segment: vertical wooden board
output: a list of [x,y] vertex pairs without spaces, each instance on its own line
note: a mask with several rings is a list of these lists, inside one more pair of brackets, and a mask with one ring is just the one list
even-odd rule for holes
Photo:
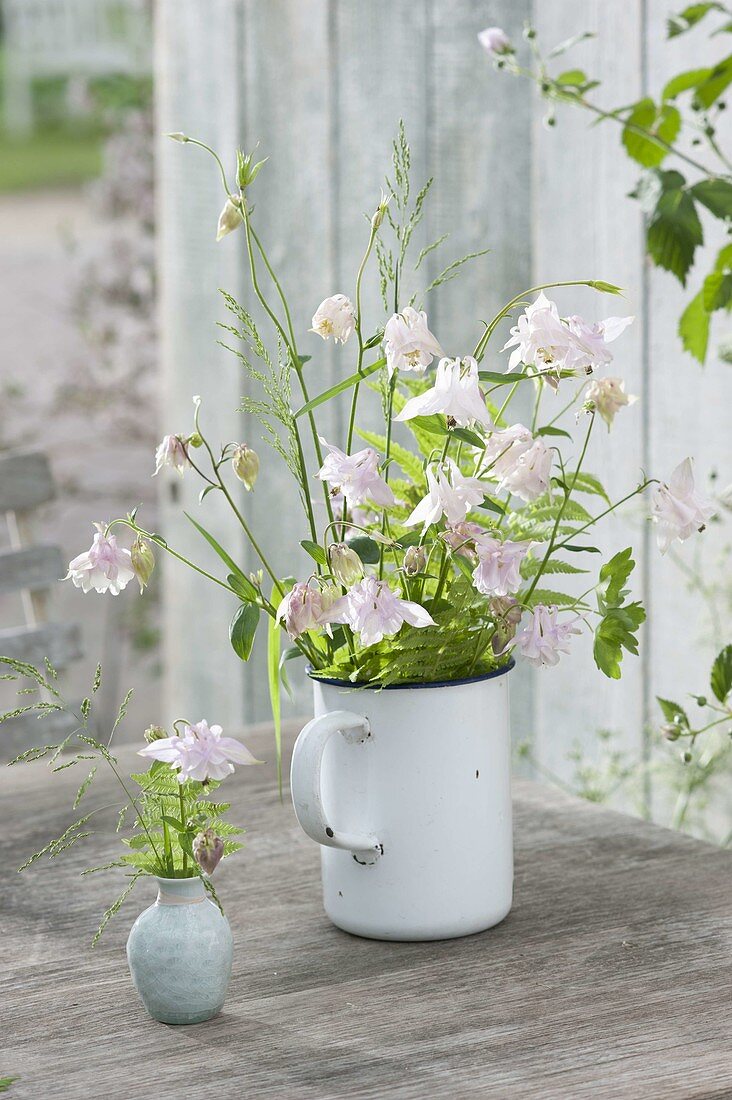
[[[327,0],[306,0],[302,3],[280,0],[264,4],[244,0],[243,104],[242,141],[249,150],[259,141],[256,158],[270,157],[252,189],[253,223],[288,297],[299,354],[313,356],[305,369],[306,383],[311,397],[333,384],[333,345],[308,332],[315,309],[322,299],[334,292],[332,231],[335,219],[330,144],[331,54]],[[279,575],[306,579],[315,564],[299,546],[299,540],[311,537],[294,481],[280,457],[261,438],[263,434],[255,420],[246,417],[241,428],[261,455],[261,470],[259,484],[246,501],[246,513]],[[247,717],[252,720],[268,716],[269,704],[265,662],[266,638],[263,629],[246,677]],[[319,532],[327,520],[321,484],[313,477],[318,468],[307,417],[298,420],[304,447]],[[310,709],[310,695],[299,663],[291,666],[291,681],[297,689],[295,709],[298,714]],[[257,319],[268,347],[276,354],[277,346],[272,329],[247,287],[245,299]],[[331,439],[335,434],[335,409],[327,406],[318,411],[319,434]],[[260,283],[280,316],[283,311],[265,271],[260,272]],[[293,373],[292,406],[297,409],[305,401]],[[253,555],[248,556],[252,569],[259,566]]]
[[[192,432],[192,394],[202,395],[202,426],[214,442],[238,438],[240,383],[236,361],[218,347],[216,323],[222,315],[218,286],[237,292],[239,276],[237,241],[233,235],[216,244],[216,224],[224,197],[216,166],[203,150],[163,138],[165,132],[183,131],[220,149],[229,167],[237,139],[238,96],[236,78],[239,66],[236,4],[229,0],[218,2],[214,19],[206,0],[162,0],[157,6],[155,63],[158,146],[158,268],[160,280],[160,326],[162,347],[161,434]],[[234,598],[170,558],[160,565],[163,574],[165,659],[165,714],[168,720],[183,715],[237,727],[244,719],[241,665],[228,644],[227,627],[237,603]],[[160,475],[163,533],[170,545],[221,577],[227,570],[184,517],[184,508],[202,522],[238,561],[242,558],[243,542],[226,506],[212,492],[200,507],[197,500],[201,484],[189,470],[182,479],[166,471]]]
[[[603,279],[627,288],[624,299],[580,289],[552,293],[562,313],[579,313],[592,320],[614,315],[636,314],[636,322],[612,348],[616,360],[604,373],[624,377],[629,393],[643,394],[643,279],[641,221],[637,205],[625,197],[635,177],[619,144],[619,128],[608,122],[602,127],[589,129],[589,117],[573,108],[559,109],[556,127],[548,128],[543,124],[544,104],[534,102],[534,283],[568,279]],[[621,682],[609,681],[593,665],[591,627],[573,641],[571,656],[563,656],[557,669],[541,671],[537,678],[536,750],[540,763],[566,778],[572,771],[566,753],[578,741],[591,757],[596,750],[596,732],[604,727],[618,733],[620,745],[634,755],[642,752],[643,692],[641,661],[626,655]],[[598,37],[575,48],[572,53],[551,63],[553,73],[580,67],[603,84],[591,94],[602,103],[628,102],[641,95],[641,3],[626,2],[622,5],[546,0],[534,9],[542,52],[586,28]],[[638,405],[620,412],[610,434],[598,417],[585,466],[602,479],[612,499],[619,499],[640,481],[643,458],[644,407]],[[600,565],[610,554],[631,544],[638,550],[632,584],[635,595],[643,596],[643,512],[639,505],[593,530],[588,541],[602,549],[604,555],[573,555],[573,563],[592,570],[589,576],[577,578],[579,587],[557,583],[546,586],[580,593],[590,585]],[[575,442],[562,441],[564,456],[577,458],[586,424],[570,415],[562,425],[574,434]],[[571,394],[565,381],[558,396],[545,395],[542,408],[551,418]],[[602,510],[600,499],[582,495],[579,499],[593,514]]]
[[[729,320],[720,313],[713,322],[707,362],[704,368],[683,351],[677,333],[678,320],[686,304],[698,292],[720,246],[728,241],[719,223],[701,211],[706,245],[700,249],[686,288],[682,288],[672,274],[651,268],[649,275],[650,376],[649,417],[649,473],[666,481],[677,464],[689,454],[694,458],[696,483],[704,491],[710,490],[709,473],[717,471],[719,490],[732,482],[732,446],[730,442],[729,411],[732,406],[732,368],[718,356],[718,343],[729,336]],[[649,690],[656,727],[661,723],[654,696],[660,695],[690,706],[692,717],[697,705],[688,700],[687,692],[708,693],[708,671],[717,647],[730,641],[729,623],[725,620],[722,600],[718,600],[722,621],[722,635],[715,640],[700,596],[691,592],[674,555],[686,566],[701,572],[706,583],[729,581],[730,520],[722,513],[723,520],[662,557],[651,534],[651,605],[650,636],[652,656]],[[657,99],[666,81],[678,72],[712,64],[730,51],[727,36],[707,37],[715,25],[713,17],[692,32],[670,41],[666,40],[667,7],[657,0],[648,4],[647,46],[650,94]],[[703,146],[691,147],[686,143],[686,151],[715,170],[725,170]],[[727,115],[722,115],[719,134],[720,145],[728,151],[732,145],[732,126]],[[663,166],[679,170],[691,183],[698,177],[693,168],[669,156]],[[658,808],[664,810],[663,791],[657,791]]]

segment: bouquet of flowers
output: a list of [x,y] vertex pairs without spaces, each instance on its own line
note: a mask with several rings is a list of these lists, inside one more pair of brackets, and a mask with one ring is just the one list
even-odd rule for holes
[[100,765],[110,769],[122,793],[122,803],[98,806],[75,819],[62,833],[27,858],[18,870],[23,871],[45,856],[53,860],[72,847],[94,835],[93,822],[99,812],[117,810],[117,830],[126,849],[117,859],[82,871],[83,875],[120,868],[129,880],[121,894],[106,911],[93,940],[94,945],[142,876],[170,879],[199,877],[215,902],[221,907],[210,877],[222,858],[243,848],[237,838],[243,831],[225,819],[231,804],[212,798],[224,779],[234,772],[234,764],[249,765],[260,763],[239,740],[224,736],[221,726],[176,720],[172,734],[154,725],[145,730],[145,744],[137,754],[149,762],[148,769],[125,777],[112,750],[113,737],[125,716],[132,692],[125,697],[108,738],[102,741],[92,733],[93,700],[101,684],[101,665],[97,669],[89,696],[84,699],[77,711],[66,702],[57,686],[57,674],[47,660],[44,671],[23,661],[1,656],[0,664],[8,670],[0,678],[20,683],[19,696],[36,696],[33,701],[0,715],[0,722],[33,712],[39,719],[64,712],[72,721],[73,731],[56,743],[30,748],[11,761],[12,765],[44,760],[55,773],[80,765],[92,766],[78,787],[72,806],[75,812],[90,791]]
[[[214,577],[139,524],[135,512],[98,526],[91,549],[70,562],[68,577],[82,590],[117,593],[136,577],[142,590],[149,581],[157,546],[229,590],[237,605],[230,626],[231,645],[247,661],[261,617],[269,619],[269,680],[276,720],[287,659],[304,656],[313,676],[372,686],[467,679],[498,669],[517,656],[538,666],[555,666],[575,635],[592,630],[596,665],[607,677],[620,678],[624,650],[636,655],[644,609],[629,593],[633,548],[623,548],[594,570],[598,550],[587,537],[597,523],[655,483],[651,512],[661,551],[703,529],[714,508],[695,488],[691,459],[684,459],[665,483],[646,476],[618,500],[611,500],[600,479],[587,468],[593,432],[601,419],[607,427],[635,401],[621,378],[609,373],[613,345],[633,318],[612,316],[598,322],[561,314],[546,292],[553,287],[588,286],[603,294],[618,295],[619,287],[595,280],[544,284],[517,293],[464,347],[444,349],[430,327],[425,298],[481,252],[451,262],[422,295],[410,292],[409,278],[436,241],[411,262],[410,245],[432,181],[412,197],[409,147],[401,127],[393,149],[393,171],[371,216],[353,295],[329,294],[314,311],[311,332],[354,354],[339,383],[314,397],[309,393],[310,357],[301,353],[286,294],[256,231],[250,191],[265,162],[238,152],[235,188],[215,151],[180,132],[172,139],[208,150],[220,170],[226,198],[218,223],[218,240],[236,231],[243,239],[253,289],[269,332],[227,294],[235,352],[261,392],[244,400],[243,411],[264,425],[266,437],[297,483],[303,507],[303,563],[297,577],[279,577],[245,515],[238,488],[254,493],[261,461],[250,445],[232,441],[220,446],[209,438],[197,397],[191,429],[165,436],[156,453],[157,466],[202,479],[201,501],[211,493],[224,495],[262,566],[248,576],[202,524],[192,521],[225,564],[225,576]],[[315,423],[319,407],[350,390],[350,413],[345,439],[324,439]],[[362,283],[370,261],[375,258],[384,306],[384,319],[367,322],[362,307]],[[359,401],[372,389],[380,395],[385,429],[380,434],[358,429]],[[501,371],[482,366],[491,340],[505,318],[514,318]],[[525,389],[531,391],[533,411],[526,424],[513,419],[512,402]],[[573,406],[577,411],[578,443],[556,421]],[[588,573],[583,594],[563,592],[557,581]],[[135,533],[130,550],[116,543],[120,526]],[[294,409],[292,383],[302,392],[302,405]],[[545,412],[547,392],[560,411]],[[280,655],[281,634],[290,642]]]

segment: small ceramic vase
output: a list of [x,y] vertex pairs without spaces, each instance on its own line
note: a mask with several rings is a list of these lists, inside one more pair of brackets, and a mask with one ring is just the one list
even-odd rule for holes
[[226,918],[208,897],[201,878],[166,879],[157,877],[158,893],[157,900],[136,919],[127,942],[127,957],[134,984],[149,1014],[162,1023],[177,1025],[200,1023],[216,1016],[223,1006],[231,974],[233,945],[230,927]]

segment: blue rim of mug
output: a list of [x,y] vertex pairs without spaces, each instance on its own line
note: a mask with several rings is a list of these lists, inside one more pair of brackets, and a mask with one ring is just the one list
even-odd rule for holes
[[306,669],[308,677],[315,682],[353,690],[405,690],[445,688],[468,685],[493,679],[506,674],[514,668],[516,663],[512,656],[505,665],[488,673],[482,675],[457,680],[403,683],[384,685],[373,685],[316,676],[311,665]]

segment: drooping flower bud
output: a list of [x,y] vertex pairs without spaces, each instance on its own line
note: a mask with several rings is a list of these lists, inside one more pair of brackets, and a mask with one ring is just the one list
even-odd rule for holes
[[131,546],[131,564],[140,588],[141,595],[149,581],[155,566],[155,557],[151,546],[147,540],[138,535]]
[[148,743],[167,738],[168,734],[165,729],[158,725],[150,725],[145,731],[144,735],[145,739]]
[[207,875],[211,875],[224,855],[224,842],[210,827],[195,835],[193,842],[193,851],[196,862]]
[[362,579],[364,573],[362,561],[356,552],[345,543],[332,543],[328,550],[328,557],[331,570],[334,576],[345,588],[349,588]]
[[232,457],[232,465],[235,475],[244,485],[248,492],[253,488],[257,478],[260,464],[258,456],[255,451],[243,443],[236,447]]
[[407,548],[404,556],[403,565],[404,571],[407,575],[412,576],[423,572],[426,564],[426,552],[423,546],[411,546]]
[[216,240],[218,242],[229,233],[237,229],[243,223],[243,217],[240,206],[240,201],[232,195],[228,196],[225,204],[220,214],[218,222]]
[[489,602],[489,608],[496,621],[495,631],[491,638],[491,647],[496,656],[504,650],[508,642],[515,637],[518,625],[522,617],[522,610],[516,599],[511,596],[493,597]]
[[371,220],[371,225],[374,230],[377,230],[381,225],[387,208],[393,196],[391,193],[387,195],[382,188],[380,202]]
[[190,140],[188,136],[181,132],[173,132],[166,135],[166,136],[171,139],[177,142],[182,143],[186,143]]
[[678,726],[672,723],[668,723],[661,727],[661,732],[666,740],[673,742],[679,739],[681,735],[681,731]]
[[487,52],[497,56],[513,53],[514,49],[506,33],[500,27],[490,27],[485,29],[478,34],[478,39],[481,45]]

